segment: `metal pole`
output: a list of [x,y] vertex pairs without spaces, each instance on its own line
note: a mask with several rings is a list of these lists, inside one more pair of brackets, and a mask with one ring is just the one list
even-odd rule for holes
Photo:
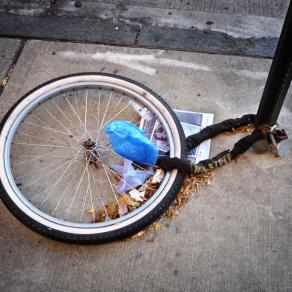
[[255,122],[256,126],[268,125],[273,126],[275,125],[291,82],[292,72],[292,0],[290,2],[281,33],[270,70],[263,93],[257,113]]

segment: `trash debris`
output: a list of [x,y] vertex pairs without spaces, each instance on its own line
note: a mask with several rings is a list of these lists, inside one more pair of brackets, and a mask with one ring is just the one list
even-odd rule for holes
[[159,223],[154,223],[153,226],[155,231],[157,231],[161,228],[161,224]]
[[145,231],[142,231],[138,232],[139,233],[132,235],[134,236],[131,236],[129,240],[133,240],[144,237],[145,235]]
[[135,162],[152,165],[156,163],[158,154],[158,151],[156,147],[147,137],[144,131],[140,129],[135,125],[130,122],[126,121],[114,121],[108,125],[105,129],[109,137],[112,147],[115,152],[123,157]]
[[124,201],[127,205],[129,209],[132,209],[140,206],[140,203],[136,201],[132,200],[132,198],[127,194],[125,194],[118,199],[120,201],[118,202]]
[[86,211],[92,215],[93,222],[97,221],[96,220],[97,209],[95,207],[90,209],[88,211]]
[[157,183],[161,183],[165,175],[164,171],[161,169],[157,169],[152,179],[152,183],[156,184]]
[[159,183],[153,184],[151,181],[153,177],[153,173],[151,173],[149,179],[144,182],[139,189],[132,189],[127,192],[125,192],[118,197],[116,201],[106,204],[103,209],[98,210],[95,208],[87,211],[90,213],[94,212],[95,216],[95,222],[103,222],[123,216],[133,211],[145,203],[148,199],[152,197],[152,196],[158,188],[160,184]]
[[1,81],[2,88],[3,87],[5,87],[7,85],[8,81],[8,77],[7,77]]
[[127,159],[124,159],[124,164],[122,165],[111,165],[111,169],[112,169],[119,174],[122,178],[117,187],[116,186],[116,190],[118,194],[122,194],[144,184],[145,181],[152,175],[153,175],[152,167],[148,166],[145,170],[142,166],[138,169],[133,168],[133,162]]
[[143,202],[145,199],[144,194],[145,196],[145,190],[144,192],[140,192],[136,189],[134,189],[129,192],[129,193],[131,197],[132,198],[139,202]]

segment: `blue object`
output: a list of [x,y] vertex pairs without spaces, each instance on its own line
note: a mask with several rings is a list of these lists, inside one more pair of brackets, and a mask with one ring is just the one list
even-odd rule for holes
[[158,152],[156,147],[146,136],[145,132],[130,122],[126,121],[114,121],[108,125],[105,129],[108,135],[114,151],[123,157],[128,159],[132,161],[147,164],[155,164],[157,160]]

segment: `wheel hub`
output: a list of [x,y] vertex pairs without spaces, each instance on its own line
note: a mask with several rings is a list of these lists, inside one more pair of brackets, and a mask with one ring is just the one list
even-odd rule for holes
[[89,139],[85,140],[82,144],[84,148],[84,152],[86,160],[89,161],[89,164],[94,164],[97,168],[98,166],[97,164],[99,160],[98,158],[98,154],[96,150],[96,146],[97,146],[96,142],[92,141],[89,137]]

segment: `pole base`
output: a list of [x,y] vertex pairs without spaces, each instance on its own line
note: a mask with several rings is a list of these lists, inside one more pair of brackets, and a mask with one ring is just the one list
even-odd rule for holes
[[258,154],[263,154],[267,152],[271,152],[274,156],[279,157],[283,156],[284,153],[280,147],[280,143],[288,138],[288,136],[285,130],[281,129],[276,125],[272,126],[274,127],[268,127],[265,125],[261,129],[265,134],[266,139],[262,140],[259,141],[254,144],[253,143],[252,149]]

